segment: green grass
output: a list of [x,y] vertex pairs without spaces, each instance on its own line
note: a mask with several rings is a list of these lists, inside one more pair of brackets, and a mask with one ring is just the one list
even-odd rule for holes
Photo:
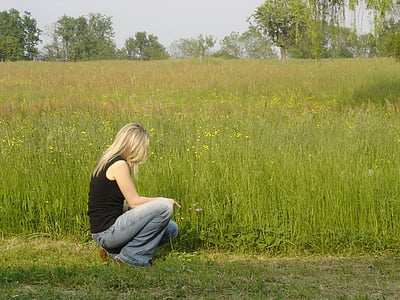
[[89,179],[94,165],[121,126],[128,122],[140,122],[151,134],[151,154],[146,164],[141,167],[137,187],[141,194],[151,196],[163,195],[174,198],[184,206],[173,216],[181,228],[175,249],[182,251],[209,249],[272,254],[355,254],[385,251],[398,252],[400,244],[400,207],[398,178],[400,174],[400,117],[398,106],[400,98],[399,81],[400,65],[389,59],[351,60],[293,61],[283,65],[276,61],[260,60],[239,61],[205,60],[142,62],[117,61],[74,63],[45,63],[33,62],[5,63],[0,65],[0,150],[2,183],[0,193],[0,232],[7,237],[39,233],[60,238],[90,239],[86,211]]
[[120,267],[109,262],[104,262],[97,257],[98,249],[93,242],[88,243],[74,242],[70,240],[54,240],[43,238],[26,238],[1,239],[0,248],[0,291],[3,299],[175,299],[179,298],[192,299],[396,299],[400,294],[400,258],[391,255],[344,257],[318,256],[284,258],[255,255],[241,255],[225,253],[204,252],[188,253],[162,250],[160,255],[155,261],[156,267],[148,269],[129,267]]

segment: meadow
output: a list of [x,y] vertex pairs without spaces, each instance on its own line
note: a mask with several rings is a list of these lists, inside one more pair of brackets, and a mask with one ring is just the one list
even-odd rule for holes
[[1,159],[0,232],[4,239],[20,236],[35,236],[90,241],[86,212],[88,187],[91,172],[98,158],[111,142],[119,128],[128,122],[140,122],[151,134],[150,154],[147,162],[140,167],[139,180],[135,182],[140,194],[148,196],[162,195],[173,198],[183,205],[175,211],[174,218],[180,226],[180,236],[171,246],[178,251],[192,251],[206,249],[275,255],[373,253],[386,251],[397,252],[400,248],[400,150],[400,64],[393,59],[350,59],[346,60],[290,61],[285,65],[273,60],[189,60],[149,62],[107,61],[72,63],[18,62],[0,64],[0,155]]

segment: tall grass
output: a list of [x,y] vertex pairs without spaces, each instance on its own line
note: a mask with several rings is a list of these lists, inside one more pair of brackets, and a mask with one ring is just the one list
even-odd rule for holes
[[151,196],[164,195],[174,198],[184,206],[174,214],[182,232],[176,246],[186,249],[204,246],[223,249],[251,250],[275,253],[310,252],[320,253],[398,249],[400,236],[399,159],[400,141],[398,104],[400,99],[400,66],[389,59],[367,60],[293,61],[285,65],[273,61],[198,61],[47,63],[7,63],[0,65],[0,153],[1,159],[0,230],[3,235],[42,233],[56,236],[69,235],[85,238],[89,237],[86,210],[89,178],[96,160],[111,142],[118,129],[127,122],[140,122],[152,135],[149,161],[141,167],[137,186],[141,194]]

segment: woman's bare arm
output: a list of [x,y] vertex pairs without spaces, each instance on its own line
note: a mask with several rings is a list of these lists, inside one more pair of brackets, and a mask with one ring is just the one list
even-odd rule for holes
[[116,181],[129,206],[133,208],[153,200],[163,198],[169,200],[178,207],[181,207],[175,200],[167,198],[161,197],[143,197],[139,195],[136,189],[132,180],[129,167],[127,163],[123,160],[119,160],[113,164],[109,167],[106,173],[106,177],[110,180]]

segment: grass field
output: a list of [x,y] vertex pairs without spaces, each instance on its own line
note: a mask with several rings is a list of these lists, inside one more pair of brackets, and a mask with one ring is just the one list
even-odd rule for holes
[[57,238],[89,239],[86,211],[89,177],[96,160],[111,141],[119,128],[127,122],[139,122],[151,133],[151,154],[146,164],[141,167],[137,186],[141,194],[151,196],[163,195],[174,198],[184,206],[174,216],[181,230],[174,249],[181,251],[208,249],[263,253],[274,255],[368,253],[400,250],[400,205],[398,180],[400,173],[400,117],[398,105],[400,98],[400,64],[390,59],[349,60],[291,61],[284,65],[276,61],[260,60],[240,61],[204,60],[145,62],[109,61],[74,63],[19,62],[0,64],[0,147],[2,182],[0,193],[0,232],[6,239],[17,235],[44,234]]

